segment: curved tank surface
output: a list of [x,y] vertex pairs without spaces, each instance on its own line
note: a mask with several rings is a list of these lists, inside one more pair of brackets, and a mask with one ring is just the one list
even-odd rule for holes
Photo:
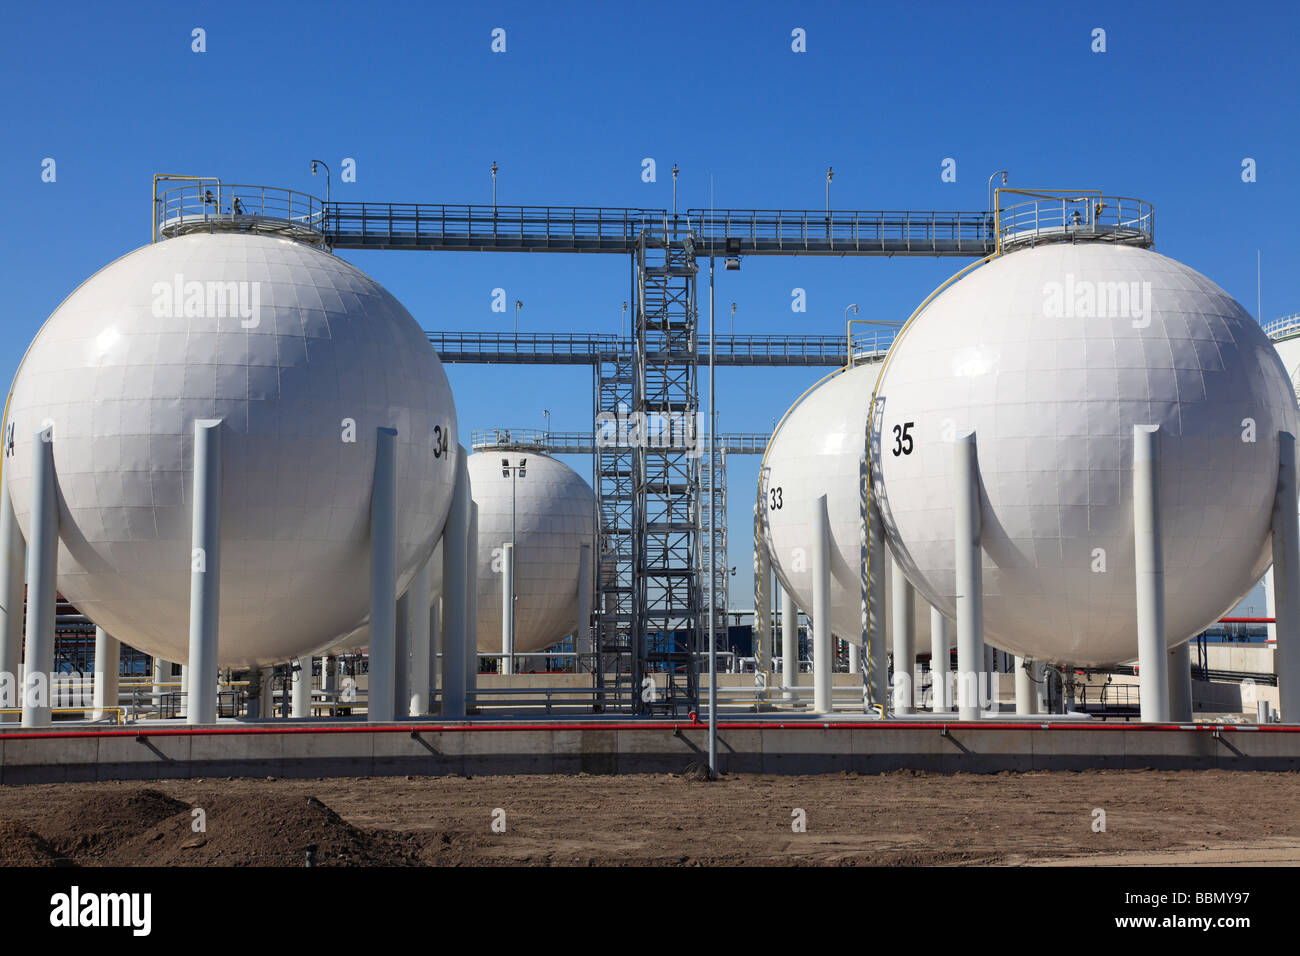
[[[838,637],[861,645],[860,462],[864,451],[868,408],[881,367],[879,363],[860,364],[822,383],[791,410],[770,441],[766,462],[768,470],[765,494],[765,540],[773,569],[800,609],[812,617],[812,507],[819,495],[826,494],[831,541],[831,590],[832,632]],[[929,654],[930,621],[927,609],[919,608],[914,632],[918,653]],[[892,633],[893,612],[887,595],[893,579],[893,567],[886,565],[887,641]],[[872,554],[873,561],[885,556]]]
[[127,645],[170,660],[184,661],[188,651],[193,421],[222,418],[222,549],[219,664],[234,667],[282,663],[357,627],[369,613],[368,531],[377,426],[397,428],[398,582],[404,588],[442,530],[452,493],[457,444],[455,407],[443,368],[419,325],[391,294],[347,261],[291,240],[244,234],[191,234],[140,248],[97,272],[61,304],[38,333],[15,379],[7,420],[14,438],[4,463],[20,528],[29,536],[34,434],[51,424],[60,514],[58,588],[76,607]]
[[[477,642],[480,652],[500,652],[502,644],[502,546],[511,540],[513,491],[516,613],[515,618],[515,648],[517,653],[543,650],[573,633],[576,625],[580,546],[595,542],[595,496],[590,486],[566,464],[534,450],[493,449],[476,452],[467,458],[472,499],[478,506],[478,555],[477,570],[478,616]],[[515,466],[525,459],[524,477],[503,473],[502,459]]]
[[954,611],[953,438],[975,431],[981,488],[984,618],[988,641],[1016,654],[1082,665],[1108,665],[1136,658],[1132,466],[1134,425],[1160,425],[1160,497],[1166,593],[1167,637],[1171,646],[1188,639],[1241,600],[1271,563],[1270,516],[1277,482],[1278,432],[1297,429],[1296,400],[1279,356],[1252,316],[1218,286],[1186,265],[1148,250],[1104,244],[1057,244],[1010,253],[978,269],[937,296],[898,342],[878,388],[876,483],[886,531],[910,578],[930,602],[950,616]]

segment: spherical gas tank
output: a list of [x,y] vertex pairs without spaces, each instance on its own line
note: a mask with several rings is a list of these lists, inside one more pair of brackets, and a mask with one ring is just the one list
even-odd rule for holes
[[398,583],[404,588],[442,530],[453,489],[457,442],[455,409],[445,373],[419,325],[392,295],[353,265],[310,246],[281,238],[221,232],[188,235],[137,249],[88,278],[47,320],[18,369],[6,420],[12,439],[3,461],[23,535],[30,536],[34,435],[51,426],[59,504],[58,587],[65,597],[116,638],[144,652],[179,662],[188,657],[194,421],[221,418],[222,471],[219,665],[237,667],[282,663],[358,626],[369,612],[369,512],[378,427],[397,428]]
[[[765,491],[764,537],[772,567],[801,610],[812,615],[812,555],[813,507],[818,497],[826,494],[831,543],[831,623],[834,636],[861,644],[861,466],[865,445],[868,409],[880,369],[880,362],[856,365],[819,385],[789,412],[770,441],[765,464],[768,469]],[[929,613],[918,607],[914,636],[919,653],[929,652]],[[887,627],[892,629],[892,611],[888,601],[893,575],[891,564],[886,562],[886,601]],[[871,561],[887,560],[884,554],[872,554]]]
[[482,450],[467,457],[472,500],[478,507],[478,543],[477,582],[478,606],[477,641],[480,652],[499,652],[502,648],[502,547],[514,539],[515,608],[515,652],[541,651],[573,633],[576,626],[580,552],[582,544],[595,545],[595,496],[590,486],[567,465],[536,450]]
[[1211,623],[1249,591],[1271,561],[1270,518],[1277,481],[1279,431],[1297,432],[1297,407],[1289,379],[1273,346],[1246,310],[1210,280],[1175,260],[1132,246],[1084,243],[1047,245],[1003,255],[947,288],[920,314],[896,344],[878,389],[876,479],[884,526],[908,574],[927,599],[951,616],[954,610],[954,438],[975,432],[980,483],[985,634],[999,648],[1035,658],[1084,665],[1115,664],[1137,656],[1133,504],[1133,425],[1160,425],[1160,518],[1162,525],[1168,643],[1173,647]]

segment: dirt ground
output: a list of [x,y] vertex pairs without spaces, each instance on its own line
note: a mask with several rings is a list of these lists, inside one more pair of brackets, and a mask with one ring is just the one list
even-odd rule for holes
[[[730,776],[711,783],[699,775],[427,777],[307,779],[237,779],[0,787],[0,865],[305,865],[307,845],[314,845],[319,865],[820,865],[1247,864],[1300,865],[1300,774],[1215,771],[1096,771],[947,775],[901,772],[882,775]],[[807,831],[793,831],[802,809]]]

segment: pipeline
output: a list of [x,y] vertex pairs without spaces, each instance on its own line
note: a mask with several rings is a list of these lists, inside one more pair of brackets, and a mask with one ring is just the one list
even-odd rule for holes
[[[707,724],[697,722],[591,722],[577,723],[412,724],[385,726],[210,727],[185,727],[113,731],[32,731],[0,734],[0,740],[126,738],[284,734],[406,733],[413,736],[436,733],[492,732],[621,731],[661,732],[669,730],[678,735],[687,730],[706,732]],[[945,733],[974,730],[1019,731],[1078,730],[1092,732],[1224,732],[1300,733],[1300,725],[1213,724],[1122,724],[1038,721],[1015,722],[881,721],[812,721],[803,722],[719,722],[719,730],[736,731],[771,730],[796,731],[820,731],[877,729],[906,730],[937,730]]]

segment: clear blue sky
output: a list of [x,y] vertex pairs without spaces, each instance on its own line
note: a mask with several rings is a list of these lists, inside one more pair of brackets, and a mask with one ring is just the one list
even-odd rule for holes
[[[983,209],[989,173],[1009,167],[1012,185],[1088,187],[1150,200],[1157,210],[1157,249],[1203,271],[1255,312],[1257,249],[1263,263],[1262,310],[1266,318],[1299,310],[1300,132],[1300,6],[1293,2],[1221,3],[605,3],[56,3],[5,4],[0,15],[0,74],[6,99],[0,182],[7,309],[0,315],[0,373],[7,381],[41,322],[80,281],[114,258],[149,241],[148,195],[153,172],[190,173],[325,192],[308,168],[313,156],[334,166],[334,198],[383,201],[489,202],[491,162],[498,162],[500,202],[665,207],[671,204],[671,165],[681,166],[679,206],[708,205],[711,175],[717,206],[815,208],[823,205],[825,168],[833,164],[836,208]],[[489,311],[493,287],[524,301],[521,330],[615,332],[629,286],[623,258],[371,252],[344,254],[387,286],[428,329],[509,330],[513,316]],[[839,332],[847,303],[861,303],[864,318],[903,319],[961,260],[748,259],[740,273],[720,273],[716,292],[722,331],[735,301],[738,332]],[[448,366],[463,430],[504,424],[541,426],[546,407],[556,428],[590,428],[591,376],[583,369]],[[819,370],[725,370],[718,375],[721,429],[766,431]],[[749,509],[758,461],[745,457],[731,462],[733,607],[750,604]],[[790,289],[807,289],[808,314],[790,313]],[[356,158],[357,183],[338,182],[341,158]],[[644,157],[658,161],[658,183],[640,181]],[[194,27],[206,29],[207,53],[190,52]],[[491,30],[506,29],[507,52],[491,53]],[[957,182],[940,182],[940,163],[956,159]],[[1242,183],[1241,162],[1257,161],[1258,182]],[[807,53],[790,50],[794,28],[806,30]],[[57,182],[40,181],[45,157],[57,162]],[[1106,29],[1106,53],[1090,52],[1096,27]]]

